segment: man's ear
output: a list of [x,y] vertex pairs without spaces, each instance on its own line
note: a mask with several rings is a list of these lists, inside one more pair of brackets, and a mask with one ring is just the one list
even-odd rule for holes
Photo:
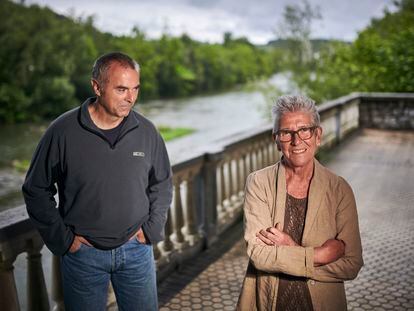
[[281,149],[275,133],[272,133],[272,137],[276,145],[279,152],[281,151]]
[[91,84],[94,92],[97,97],[101,96],[101,91],[98,81],[94,80],[96,79],[91,79]]

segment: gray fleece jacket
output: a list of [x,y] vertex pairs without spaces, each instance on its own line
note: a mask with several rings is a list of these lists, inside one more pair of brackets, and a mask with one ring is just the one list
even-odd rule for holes
[[[134,110],[129,113],[116,142],[111,146],[99,128],[91,121],[87,106],[96,99],[90,97],[81,106],[63,114],[52,123],[43,136],[34,154],[26,179],[22,188],[28,213],[34,225],[39,231],[47,247],[56,255],[64,255],[72,244],[75,234],[85,237],[94,247],[101,249],[112,249],[124,244],[141,226],[150,244],[163,240],[165,223],[172,196],[172,173],[165,145],[160,135],[152,123]],[[54,196],[58,190],[59,198],[58,209]]]

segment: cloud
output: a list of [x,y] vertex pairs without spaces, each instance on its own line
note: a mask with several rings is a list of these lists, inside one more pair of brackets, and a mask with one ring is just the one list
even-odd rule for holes
[[[103,1],[93,0],[28,0],[27,3],[38,3],[42,5],[47,5],[61,14],[66,14],[72,8],[76,16],[85,16],[94,15],[96,24],[99,29],[116,34],[129,34],[135,25],[142,30],[151,38],[156,38],[166,31],[172,35],[180,35],[185,32],[192,38],[203,41],[216,42],[222,41],[224,31],[230,31],[236,36],[245,36],[254,43],[261,44],[275,38],[275,29],[282,19],[283,10],[286,5],[301,4],[302,0],[263,0],[259,1],[241,0],[146,0],[135,1],[131,0]],[[350,40],[355,38],[358,31],[366,27],[373,16],[381,16],[385,5],[391,6],[393,0],[310,0],[311,6],[319,5],[323,20],[314,23],[312,37],[334,38]]]

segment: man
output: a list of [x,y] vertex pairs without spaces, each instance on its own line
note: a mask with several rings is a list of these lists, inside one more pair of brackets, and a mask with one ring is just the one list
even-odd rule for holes
[[[37,147],[23,187],[23,191],[29,215],[48,248],[56,255],[61,256],[61,266],[66,310],[105,310],[109,280],[112,284],[120,310],[158,310],[157,299],[155,269],[152,246],[163,239],[163,231],[172,194],[171,170],[164,142],[154,126],[140,114],[131,110],[137,98],[140,86],[140,73],[138,64],[127,55],[120,53],[109,53],[98,58],[93,67],[91,83],[96,97],[87,99],[81,106],[63,114],[50,125]],[[57,189],[59,196],[58,210],[54,198]]]

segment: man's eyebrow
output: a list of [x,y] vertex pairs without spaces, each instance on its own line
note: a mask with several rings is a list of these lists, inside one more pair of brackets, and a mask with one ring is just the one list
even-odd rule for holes
[[[126,86],[122,85],[117,85],[119,86],[115,86],[115,88],[122,89],[130,89]],[[140,84],[137,84],[137,85],[132,88],[140,88]]]

